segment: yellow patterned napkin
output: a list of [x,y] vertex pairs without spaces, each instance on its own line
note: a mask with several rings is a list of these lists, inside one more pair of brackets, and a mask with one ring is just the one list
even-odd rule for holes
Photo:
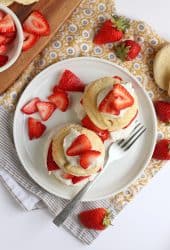
[[[131,73],[137,77],[147,91],[150,98],[155,99],[165,98],[166,94],[155,85],[153,78],[153,71],[152,69],[154,54],[167,42],[160,38],[152,29],[152,28],[142,21],[130,20],[130,28],[124,38],[133,38],[141,44],[142,50],[136,60],[124,63],[119,60],[115,55],[112,44],[108,44],[103,46],[97,46],[92,43],[93,36],[99,24],[103,22],[105,19],[110,17],[112,13],[115,13],[114,0],[83,0],[80,5],[53,38],[49,44],[35,60],[30,65],[27,69],[9,90],[4,95],[0,97],[0,104],[11,110],[15,109],[16,102],[19,96],[22,92],[24,88],[30,81],[33,77],[49,65],[61,60],[68,58],[80,56],[91,56],[103,58],[118,64],[128,69]],[[152,160],[146,168],[140,178],[123,191],[112,198],[113,203],[115,208],[119,211],[124,207],[145,184],[159,171],[163,164],[162,161]],[[170,129],[162,123],[158,121],[158,137],[170,137]]]

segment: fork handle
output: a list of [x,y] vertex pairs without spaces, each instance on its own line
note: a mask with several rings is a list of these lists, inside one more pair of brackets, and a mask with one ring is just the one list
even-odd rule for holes
[[91,182],[89,181],[70,201],[62,211],[57,215],[53,221],[54,224],[58,226],[60,226],[67,218],[72,212],[76,206],[81,200],[81,199],[84,195],[90,188],[91,187],[93,182]]

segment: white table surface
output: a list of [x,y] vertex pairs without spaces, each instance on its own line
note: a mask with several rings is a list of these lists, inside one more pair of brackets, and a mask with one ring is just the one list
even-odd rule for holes
[[[62,228],[56,228],[52,223],[52,218],[46,209],[29,212],[24,212],[19,206],[11,197],[1,184],[0,187],[0,249],[5,250],[22,250],[39,249],[43,250],[50,249],[75,250],[79,249],[108,250],[157,250],[170,250],[170,200],[169,196],[170,184],[170,164],[169,162],[152,180],[121,213],[116,220],[114,226],[103,232],[91,246],[85,246],[68,233]],[[116,0],[118,12],[134,18],[143,19],[152,25],[159,34],[170,40],[170,32],[169,28],[170,22],[169,20],[170,0],[144,0],[140,1],[134,0]]]

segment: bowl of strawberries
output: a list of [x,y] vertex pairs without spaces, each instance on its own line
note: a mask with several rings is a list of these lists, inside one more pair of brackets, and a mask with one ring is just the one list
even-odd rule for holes
[[5,6],[1,4],[0,5],[0,72],[4,71],[13,65],[20,55],[22,50],[23,42],[23,33],[22,26],[18,18],[12,10]]

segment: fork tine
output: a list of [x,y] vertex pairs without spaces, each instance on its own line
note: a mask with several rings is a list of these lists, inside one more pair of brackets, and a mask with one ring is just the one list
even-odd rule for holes
[[[143,130],[144,126],[140,124],[141,125],[131,136],[127,139],[126,139],[124,143],[119,146],[122,148],[124,148],[127,144],[131,142],[131,140],[137,135],[135,134],[139,134],[137,133],[141,131],[142,128]],[[141,128],[141,126],[142,126],[142,127]]]
[[[140,123],[138,123],[134,128],[132,131],[132,132],[136,132],[135,131],[139,126],[140,125],[142,124]],[[126,139],[121,139],[117,144],[120,146],[125,140]]]
[[126,145],[128,146],[124,148],[125,151],[129,149],[135,142],[146,130],[146,128],[144,128],[131,142],[129,145]]

